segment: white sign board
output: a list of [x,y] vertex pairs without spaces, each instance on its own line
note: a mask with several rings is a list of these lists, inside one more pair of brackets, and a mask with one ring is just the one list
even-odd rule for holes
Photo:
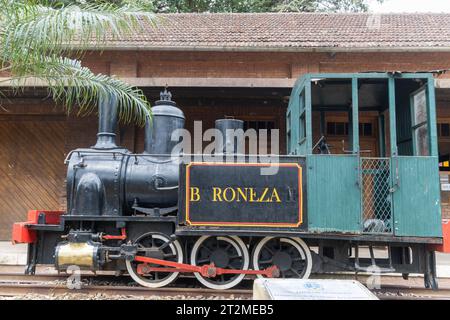
[[256,279],[254,283],[253,292],[253,299],[256,300],[379,300],[374,294],[358,281],[352,280],[307,279]]
[[441,190],[444,191],[450,191],[450,184],[448,183],[441,183]]

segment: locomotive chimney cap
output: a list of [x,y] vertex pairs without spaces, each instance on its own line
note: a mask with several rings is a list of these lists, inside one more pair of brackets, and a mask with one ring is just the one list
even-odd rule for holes
[[165,91],[160,92],[160,101],[171,101],[172,96],[171,92],[166,89],[168,89],[167,85],[164,90]]
[[152,116],[167,116],[180,118],[185,119],[184,113],[177,106],[176,102],[171,100],[172,96],[171,92],[167,90],[166,86],[164,90],[160,92],[160,100],[156,101],[152,110]]
[[168,87],[166,86],[164,90],[160,92],[160,100],[159,100],[155,102],[155,106],[164,105],[168,105],[172,106],[177,107],[177,105],[175,101],[172,101],[172,95],[170,91],[168,91]]

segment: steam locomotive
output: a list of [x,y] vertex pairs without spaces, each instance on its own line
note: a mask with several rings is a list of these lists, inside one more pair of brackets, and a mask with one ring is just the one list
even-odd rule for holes
[[[180,141],[171,138],[174,132],[184,127],[185,116],[165,90],[152,109],[152,118],[147,120],[145,131],[145,151],[140,155],[116,145],[117,102],[109,96],[99,102],[99,126],[96,145],[74,150],[67,155],[67,212],[32,210],[28,212],[28,221],[13,224],[13,239],[14,243],[28,243],[27,273],[34,273],[37,264],[53,264],[60,272],[74,266],[83,269],[125,271],[140,285],[148,287],[162,287],[174,282],[180,274],[193,274],[204,286],[215,289],[233,288],[246,277],[308,278],[310,274],[343,271],[372,272],[374,267],[378,272],[423,273],[426,286],[437,288],[434,251],[444,248],[439,207],[425,213],[427,221],[435,227],[433,233],[396,235],[392,227],[394,212],[382,216],[377,213],[365,220],[359,207],[356,217],[351,211],[355,204],[341,198],[355,188],[355,172],[362,160],[359,153],[348,155],[330,155],[323,138],[318,149],[301,150],[303,143],[312,140],[308,123],[314,106],[310,97],[320,95],[321,86],[314,86],[314,79],[332,87],[336,78],[354,79],[363,83],[372,76],[381,87],[395,77],[391,74],[351,75],[308,75],[298,80],[293,90],[286,118],[289,155],[278,155],[276,164],[237,152],[234,131],[243,129],[243,122],[235,119],[217,119],[216,126],[224,139],[218,142],[213,160],[205,161],[203,156],[172,152]],[[391,169],[377,167],[377,176],[389,174],[387,179],[379,179],[376,190],[385,201],[395,187],[390,175]],[[425,202],[439,201],[438,181],[433,180],[423,187],[432,190]],[[340,186],[326,186],[328,177],[338,175]],[[380,246],[388,253],[381,258],[376,256]],[[334,162],[326,170],[322,161],[330,159]],[[430,76],[417,75],[413,78],[424,78],[430,87]],[[429,164],[438,170],[435,156]],[[270,174],[262,173],[274,166],[276,170]],[[343,160],[355,161],[349,167]],[[404,74],[396,77],[410,79]],[[434,120],[428,119],[431,129]],[[416,223],[424,223],[423,216]]]

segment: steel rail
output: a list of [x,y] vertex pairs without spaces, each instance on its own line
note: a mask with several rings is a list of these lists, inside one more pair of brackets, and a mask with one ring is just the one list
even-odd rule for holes
[[[59,274],[55,273],[43,273],[32,275],[26,275],[22,273],[11,271],[13,272],[0,272],[0,296],[21,296],[29,294],[51,295],[68,294],[82,294],[93,295],[101,293],[107,296],[123,295],[140,297],[165,296],[212,297],[232,298],[251,299],[253,292],[249,289],[239,289],[217,290],[195,287],[191,288],[181,287],[167,287],[154,289],[150,288],[128,286],[121,284],[110,284],[116,281],[119,283],[127,278],[123,276],[117,277],[103,274],[99,275],[87,274],[81,274],[81,280],[88,279],[94,279],[100,281],[107,281],[109,285],[97,284],[87,284],[83,283],[81,289],[69,289],[65,283],[60,281],[68,279],[70,275],[63,273]],[[421,286],[423,278],[419,277],[411,277],[409,281],[404,280],[399,277],[389,276],[382,276],[381,289],[376,289],[370,290],[382,300],[416,300],[439,299],[450,300],[450,279],[440,279],[441,288],[436,291],[430,289],[426,289]],[[339,279],[354,279],[356,278],[344,275],[333,275],[333,278]],[[367,277],[359,275],[358,278],[364,285]],[[250,287],[251,282],[248,282],[243,288]]]
[[[51,281],[61,279],[66,279],[71,275],[63,272],[59,274],[51,268],[51,271],[40,269],[33,275],[28,275],[24,274],[24,267],[0,265],[0,281],[7,281],[11,280],[24,281]],[[382,275],[380,278],[380,283],[382,287],[389,287],[393,285],[404,288],[411,287],[421,287],[423,284],[423,276],[410,276],[408,280],[404,280],[401,276],[391,275]],[[370,275],[360,274],[356,276],[353,274],[313,274],[310,279],[330,279],[355,280],[365,284],[372,280],[374,276]],[[128,275],[124,274],[116,274],[112,271],[99,271],[95,273],[88,271],[82,271],[80,275],[82,279],[96,279],[109,281],[113,282],[117,279],[122,279]],[[450,288],[450,278],[439,278],[438,281],[440,287],[444,289]],[[179,278],[192,278],[190,275],[184,274]],[[254,279],[253,275],[242,280],[244,281]]]
[[374,290],[371,291],[375,294],[382,300],[450,300],[450,288],[435,290],[428,289],[416,287],[392,286],[384,286],[380,289]]
[[[100,293],[106,296],[155,297],[166,296],[175,297],[179,296],[185,299],[203,297],[218,297],[228,299],[234,298],[247,299],[252,299],[252,290],[216,290],[200,288],[162,288],[154,289],[139,287],[113,286],[84,286],[80,289],[70,289],[66,286],[61,284],[55,285],[39,283],[32,284],[28,283],[0,283],[0,296],[22,296],[31,294],[42,295],[82,294],[94,296]],[[434,291],[418,288],[392,288],[387,289],[383,288],[374,292],[380,300],[450,300],[450,289]]]
[[209,297],[237,298],[248,299],[252,297],[252,290],[239,290],[235,289],[225,290],[216,290],[201,288],[178,288],[172,287],[154,288],[119,286],[89,285],[82,285],[81,289],[69,289],[65,284],[26,283],[0,282],[0,296],[22,296],[31,294],[48,295],[73,294],[78,294],[95,295],[100,293],[109,296],[134,296],[139,297],[168,296],[174,297],[178,296],[197,298],[200,296]]
[[[84,294],[93,296],[99,294],[111,297],[118,296],[141,297],[158,297],[162,296],[190,298],[207,297],[218,297],[226,299],[238,298],[247,300],[252,298],[252,291],[244,289],[215,290],[203,288],[182,288],[172,287],[156,288],[134,287],[118,285],[82,285],[81,289],[70,289],[64,284],[44,283],[48,279],[55,279],[57,276],[38,276],[32,279],[39,278],[40,282],[34,282],[30,281],[22,282],[18,278],[14,279],[11,274],[9,277],[10,281],[3,280],[0,284],[0,296],[12,297],[23,296],[31,294],[40,295]],[[415,288],[400,286],[384,286],[380,289],[371,291],[381,300],[450,300],[450,288],[442,289],[435,291],[428,289],[415,287]]]

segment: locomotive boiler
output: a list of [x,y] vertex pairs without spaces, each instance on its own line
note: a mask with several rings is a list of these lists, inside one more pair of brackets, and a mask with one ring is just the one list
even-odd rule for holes
[[[242,149],[236,149],[237,132],[243,132],[243,121],[236,119],[217,119],[216,127],[221,134],[216,140],[215,155],[191,155],[174,152],[179,141],[175,132],[184,128],[185,116],[166,89],[152,109],[152,117],[146,121],[144,153],[136,154],[116,144],[117,102],[109,96],[99,102],[99,125],[96,145],[74,150],[67,156],[67,211],[30,210],[27,222],[13,224],[13,242],[29,243],[27,273],[33,273],[37,264],[53,264],[61,271],[74,267],[91,270],[110,270],[127,273],[139,284],[149,287],[160,287],[172,283],[181,274],[191,273],[205,286],[215,289],[229,289],[248,277],[308,278],[310,274],[347,271],[370,272],[375,268],[377,272],[424,273],[426,286],[437,288],[434,251],[449,251],[444,240],[440,216],[433,77],[429,74],[372,73],[368,74],[308,74],[298,80],[292,91],[286,115],[287,154],[274,157],[275,161],[267,161],[267,156],[243,154]],[[337,155],[329,145],[323,125],[326,113],[337,111],[349,114],[347,134],[350,147]],[[365,156],[360,144],[360,113],[379,116],[380,149],[374,156]],[[428,129],[428,145],[416,131],[425,125]],[[411,172],[424,174],[420,183],[411,176]],[[396,118],[396,112],[410,115]],[[386,114],[397,121],[385,121]],[[410,147],[402,142],[410,138]],[[416,113],[421,121],[414,124]],[[396,134],[406,134],[400,141]],[[379,257],[381,247],[385,253]]]
[[130,215],[134,211],[150,212],[149,210],[159,210],[166,214],[177,209],[178,195],[179,158],[170,154],[176,142],[171,140],[171,135],[175,130],[184,128],[184,114],[173,101],[167,100],[168,93],[164,93],[161,100],[157,101],[152,109],[153,118],[147,120],[145,131],[145,148],[142,155],[133,155],[127,150],[116,145],[115,137],[117,117],[117,109],[115,101],[107,100],[102,101],[99,106],[99,131],[97,135],[97,143],[91,149],[78,149],[73,151],[68,161],[67,185],[68,211],[69,215],[112,216]]

